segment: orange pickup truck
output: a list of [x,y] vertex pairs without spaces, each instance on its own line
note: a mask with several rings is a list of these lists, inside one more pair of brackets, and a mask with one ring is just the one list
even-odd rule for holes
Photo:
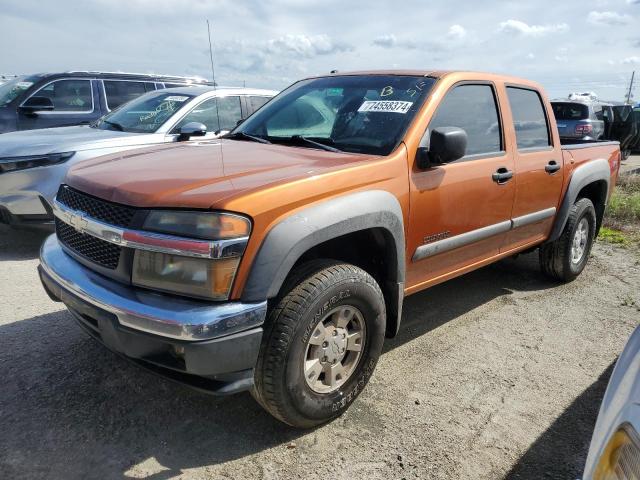
[[522,79],[482,73],[431,71],[382,71],[333,74],[301,80],[278,95],[223,139],[176,144],[102,157],[74,167],[60,188],[54,206],[57,232],[44,242],[39,269],[43,285],[53,300],[64,302],[80,326],[112,350],[157,373],[208,392],[222,394],[248,390],[267,411],[292,426],[309,427],[331,420],[345,411],[363,389],[374,371],[385,338],[398,333],[404,297],[516,253],[538,249],[542,271],[559,281],[572,281],[584,269],[618,173],[620,154],[617,142],[561,144],[550,104],[539,85]]

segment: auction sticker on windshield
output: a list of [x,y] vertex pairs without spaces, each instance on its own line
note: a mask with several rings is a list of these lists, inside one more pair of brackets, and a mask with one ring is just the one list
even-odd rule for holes
[[406,114],[410,109],[414,102],[398,101],[365,101],[358,110],[358,112],[385,112]]
[[164,99],[166,101],[172,101],[183,102],[185,101],[190,97],[186,96],[169,96]]

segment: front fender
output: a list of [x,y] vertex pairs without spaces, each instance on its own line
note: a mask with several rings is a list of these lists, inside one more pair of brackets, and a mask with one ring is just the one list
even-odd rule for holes
[[284,219],[270,230],[262,244],[253,262],[242,296],[243,301],[261,301],[277,295],[290,271],[301,256],[313,247],[346,234],[373,228],[379,228],[387,230],[394,240],[397,260],[396,277],[393,281],[404,284],[405,274],[405,244],[403,214],[397,198],[389,192],[380,190],[371,190],[346,195],[325,201],[300,211]]

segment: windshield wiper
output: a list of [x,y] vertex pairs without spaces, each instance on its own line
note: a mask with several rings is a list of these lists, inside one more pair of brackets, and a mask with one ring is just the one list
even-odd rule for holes
[[265,144],[271,144],[270,140],[260,137],[251,135],[241,131],[237,132],[231,133],[222,136],[222,138],[233,139],[244,140],[248,140],[257,142]]
[[284,140],[288,140],[299,143],[303,143],[314,146],[323,150],[338,153],[342,151],[338,149],[317,141],[311,139],[307,137],[300,135],[294,135]]
[[116,122],[108,121],[110,120],[104,120],[103,118],[102,122],[114,127],[115,129],[119,131],[124,132],[124,127],[120,124]]

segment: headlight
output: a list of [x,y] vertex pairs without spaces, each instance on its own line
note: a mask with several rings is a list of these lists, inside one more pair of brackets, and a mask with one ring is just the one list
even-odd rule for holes
[[594,480],[634,480],[640,478],[640,439],[634,429],[629,424],[625,424],[612,436],[605,449],[599,461],[593,477]]
[[14,157],[8,157],[0,158],[0,173],[4,173],[9,172],[63,163],[71,158],[76,152],[65,152],[63,153],[57,153],[41,155]]
[[147,217],[144,224],[144,230],[181,236],[204,239],[215,240],[245,237],[249,235],[251,227],[249,219],[239,215],[226,213],[171,211],[153,211]]
[[211,240],[209,246],[210,258],[199,258],[179,254],[162,253],[146,250],[135,250],[132,274],[132,283],[142,287],[194,297],[215,300],[227,300],[231,289],[240,260],[246,246],[251,227],[250,220],[245,217],[233,214],[206,212],[156,211],[149,214],[144,224],[144,230],[177,236]]

